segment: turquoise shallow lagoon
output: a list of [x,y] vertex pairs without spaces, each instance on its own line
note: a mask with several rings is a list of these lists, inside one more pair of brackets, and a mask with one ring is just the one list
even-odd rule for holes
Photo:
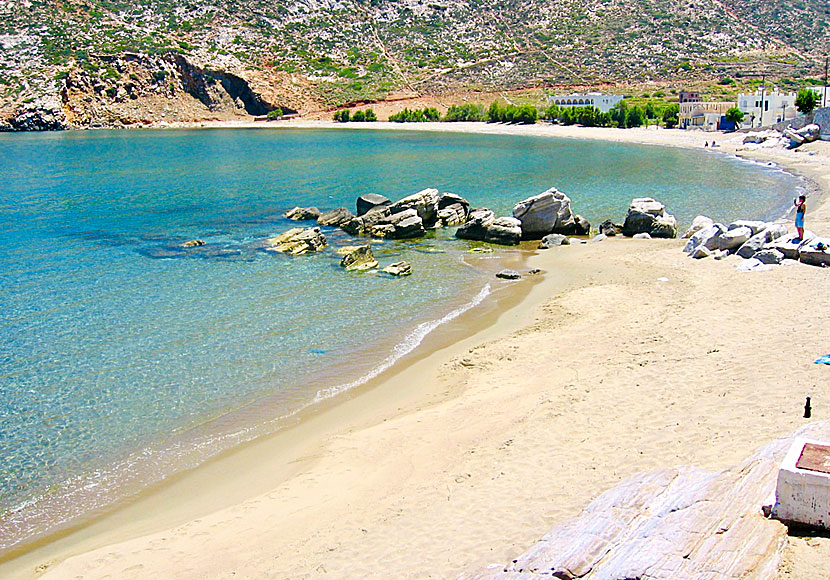
[[[722,220],[778,217],[803,183],[785,172],[705,151],[515,136],[347,130],[179,130],[0,135],[0,547],[0,551],[117,499],[230,446],[278,428],[280,420],[319,399],[360,384],[414,348],[428,332],[487,297],[492,273],[468,258],[469,245],[443,230],[415,242],[384,242],[375,248],[382,265],[403,258],[413,263],[415,275],[399,280],[375,274],[346,274],[333,253],[294,258],[262,252],[256,243],[296,225],[280,216],[293,205],[353,209],[356,196],[373,191],[394,199],[431,187],[454,192],[507,216],[516,201],[554,186],[571,196],[575,210],[596,225],[605,218],[621,219],[632,197],[648,195],[663,201],[684,227],[700,212]],[[331,245],[345,245],[351,240],[342,231],[326,229]],[[195,237],[208,245],[185,253],[178,245]]]

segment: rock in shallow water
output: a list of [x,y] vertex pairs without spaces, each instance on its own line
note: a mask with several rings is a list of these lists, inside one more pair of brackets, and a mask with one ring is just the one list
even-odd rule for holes
[[519,244],[522,238],[521,222],[518,219],[510,217],[500,217],[487,227],[484,241],[505,245],[515,245]]
[[378,194],[371,193],[362,195],[356,200],[356,216],[362,216],[371,210],[377,207],[389,206],[392,202],[387,198]]
[[521,201],[513,207],[513,217],[520,220],[523,239],[539,239],[550,233],[571,233],[575,222],[574,216],[571,210],[571,201],[569,197],[555,188],[552,188],[544,192]]
[[412,271],[411,263],[405,261],[401,261],[389,265],[383,268],[383,272],[395,276],[406,276],[411,275]]
[[521,274],[517,271],[508,269],[504,269],[497,273],[496,277],[501,279],[514,280],[521,278]]
[[317,225],[338,227],[351,220],[355,217],[347,208],[338,208],[336,209],[322,213],[317,219]]
[[300,228],[294,228],[276,237],[267,239],[265,249],[269,251],[298,255],[320,251],[326,246],[327,242],[325,237],[321,232],[319,227],[315,227],[306,229]]
[[284,213],[284,217],[296,221],[304,221],[317,220],[321,214],[320,210],[315,207],[304,208],[298,207],[294,207]]
[[547,249],[558,246],[565,245],[569,245],[570,241],[565,235],[559,234],[548,234],[542,238],[538,246],[538,249]]
[[340,265],[348,271],[362,271],[372,269],[377,267],[379,262],[374,258],[370,244],[360,246],[350,247],[350,251],[343,256]]

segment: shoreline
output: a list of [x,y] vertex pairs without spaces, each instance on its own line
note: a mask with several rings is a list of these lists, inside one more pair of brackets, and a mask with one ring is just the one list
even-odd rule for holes
[[[250,507],[253,501],[256,505],[267,504],[271,516],[283,515],[304,522],[305,530],[314,536],[321,521],[335,530],[338,518],[351,518],[351,509],[342,509],[334,515],[324,516],[317,504],[344,502],[337,489],[343,481],[351,485],[346,495],[362,506],[367,518],[379,521],[376,513],[380,507],[388,508],[392,505],[401,505],[404,511],[418,511],[418,507],[428,505],[430,509],[437,509],[439,501],[452,503],[445,497],[450,487],[460,487],[471,478],[463,473],[449,477],[446,490],[440,490],[442,481],[437,481],[436,474],[446,473],[448,466],[447,459],[424,456],[408,439],[427,436],[419,433],[418,421],[429,422],[445,433],[452,444],[448,455],[472,441],[496,442],[500,436],[516,428],[517,415],[515,411],[506,412],[504,418],[487,415],[483,425],[467,425],[463,436],[453,438],[451,426],[446,423],[454,414],[451,409],[455,406],[472,408],[488,397],[504,397],[498,386],[488,382],[489,387],[483,391],[478,383],[485,380],[493,371],[493,366],[477,360],[479,353],[498,351],[497,360],[510,361],[514,358],[528,357],[527,348],[505,349],[503,343],[537,331],[539,326],[544,326],[545,312],[551,302],[561,301],[565,297],[594,292],[604,287],[603,278],[630,280],[631,275],[627,271],[632,264],[644,271],[654,270],[642,261],[654,256],[679,268],[683,274],[693,277],[696,266],[704,277],[711,278],[731,263],[730,259],[722,263],[705,263],[688,260],[679,250],[680,240],[666,241],[654,240],[643,245],[631,240],[609,240],[600,245],[575,246],[561,251],[554,249],[531,257],[529,265],[553,272],[559,266],[565,265],[565,270],[578,272],[577,279],[568,281],[558,280],[551,274],[531,287],[526,298],[507,292],[517,302],[504,311],[497,309],[493,314],[497,319],[492,326],[477,327],[474,323],[458,330],[462,334],[471,330],[476,330],[455,345],[420,354],[409,366],[395,364],[390,375],[379,377],[377,385],[371,384],[357,389],[344,400],[294,428],[293,437],[282,438],[278,445],[273,441],[263,441],[261,445],[251,444],[249,449],[234,451],[224,458],[228,463],[218,471],[200,468],[182,478],[193,477],[191,490],[205,485],[205,510],[195,510],[208,514],[202,520],[217,519],[226,522],[233,520],[228,514],[238,515],[254,536],[258,529],[244,514],[255,510]],[[129,537],[155,531],[154,535],[147,538],[138,538],[124,544],[102,550],[117,560],[130,560],[128,549],[138,545],[147,546],[159,541],[159,537],[184,536],[176,543],[189,547],[195,553],[200,553],[197,545],[204,530],[201,522],[184,523],[193,519],[185,515],[174,516],[176,502],[186,495],[187,482],[175,481],[163,492],[171,496],[154,509],[154,515],[144,520],[140,517],[143,499],[93,525],[99,525],[104,537],[96,539],[72,538],[57,541],[71,547],[61,555],[60,546],[52,545],[41,551],[36,551],[15,570],[23,572],[24,567],[32,571],[36,567],[94,547],[124,540],[125,536],[119,536],[118,527],[130,522],[136,527]],[[811,197],[812,210],[808,210],[808,223],[828,224],[827,192],[830,188],[830,176],[827,169],[827,144],[820,144],[812,148],[821,153],[818,168],[809,166],[812,159],[802,153],[788,155],[784,151],[760,152],[761,161],[778,161],[785,169],[807,176],[808,180],[814,182],[823,194],[821,207],[815,207],[816,197]],[[427,502],[419,501],[407,503],[407,494],[399,492],[409,484],[400,473],[400,467],[410,463],[404,458],[377,456],[368,462],[358,450],[372,456],[372,447],[377,443],[375,436],[379,436],[380,440],[394,440],[396,445],[390,444],[386,449],[397,451],[401,445],[420,460],[416,467],[431,472],[419,478],[414,465],[409,478],[417,480],[416,491],[423,487],[435,487],[435,496],[429,494]],[[101,554],[89,553],[58,566],[47,576],[61,578],[81,570],[96,578],[95,560]],[[226,473],[231,468],[240,470],[254,468],[255,473],[247,476],[258,482],[259,487],[253,490],[249,487],[244,493],[235,489],[236,497],[230,492],[235,486]],[[533,413],[528,396],[534,403],[545,389],[528,392],[516,384],[511,384],[513,391],[506,400],[521,394],[517,402],[523,413]],[[535,537],[546,532],[551,525],[539,527],[538,514],[532,522],[524,521],[520,527]],[[405,375],[414,368],[430,378],[413,390]],[[244,569],[241,561],[232,554],[241,555],[230,547],[224,545],[216,550],[231,559],[222,570],[228,571],[227,565],[237,564]],[[292,510],[280,505],[279,498],[297,495],[303,507]],[[605,489],[599,489],[595,477],[591,489],[576,481],[577,487],[582,486],[581,495],[595,496]],[[354,471],[359,471],[361,467],[366,468],[377,466],[380,473],[364,477],[370,481],[365,483]],[[134,571],[134,577],[145,577],[150,561],[144,562],[136,550],[131,562],[139,562],[145,572]],[[239,533],[231,530],[214,534],[226,543]],[[565,512],[582,509],[577,500],[572,502],[567,508],[551,521],[558,521]],[[277,465],[256,468],[257,462],[270,463],[275,452],[282,456]],[[459,544],[458,552],[468,553],[473,539],[467,538]],[[501,127],[517,134],[528,135],[524,127]],[[377,570],[367,570],[359,574],[368,577],[380,577]],[[484,508],[480,498],[467,504],[479,510]],[[603,253],[610,253],[613,259],[609,264],[601,263]],[[304,554],[321,552],[320,543],[314,548],[305,548]],[[476,565],[469,561],[466,565],[454,564],[455,568],[464,570]],[[155,570],[164,569],[164,563],[153,557]],[[723,136],[722,153],[733,153],[725,144],[728,136]],[[522,540],[514,539],[510,545],[520,551]],[[568,316],[560,320],[553,314],[557,324],[568,324]],[[480,534],[491,539],[499,534],[490,531]],[[399,570],[409,570],[413,567],[402,562]],[[710,139],[712,134],[701,133],[699,140]],[[463,463],[468,453],[463,453],[455,459]],[[252,571],[261,576],[268,570],[260,568]],[[491,561],[501,561],[499,556],[490,552]],[[394,123],[389,129],[410,129]],[[207,560],[220,565],[214,553]],[[508,454],[513,443],[506,444],[503,455]],[[373,501],[379,493],[383,495],[379,504]],[[483,530],[468,530],[468,534],[475,535]],[[291,546],[289,541],[280,545],[287,550]],[[264,562],[256,560],[250,566],[260,566]],[[640,135],[628,135],[623,139],[644,137]],[[402,391],[407,393],[404,400],[398,399]],[[258,558],[265,558],[267,552],[259,552]],[[560,395],[557,389],[552,389],[553,397]],[[396,439],[396,431],[407,434]],[[426,130],[455,130],[441,127]],[[488,552],[482,551],[479,556],[488,558]],[[177,577],[191,577],[184,571]],[[670,144],[640,141],[631,141],[652,144]],[[673,146],[700,146],[674,143]],[[520,505],[513,501],[513,508],[521,509]],[[498,553],[508,553],[503,545]],[[388,577],[404,577],[391,572]],[[816,272],[811,272],[809,278],[816,279]],[[373,122],[369,128],[382,128]],[[491,518],[483,517],[483,521],[493,523]],[[166,528],[175,527],[168,532],[158,532]],[[180,570],[175,564],[170,563],[171,569]],[[415,349],[420,353],[428,344]],[[418,554],[410,554],[411,558],[418,560]],[[611,479],[620,477],[615,470]],[[248,547],[238,547],[245,554]],[[412,577],[426,577],[416,572]],[[306,569],[313,575],[314,566]],[[316,443],[305,440],[309,435]],[[468,558],[474,558],[478,554],[470,553]],[[300,534],[301,544],[307,539]],[[346,455],[349,459],[344,462],[341,455]],[[641,133],[662,133],[645,130]],[[350,569],[344,564],[340,571]],[[391,520],[397,516],[385,514]],[[0,564],[0,571],[8,567]],[[337,532],[330,537],[341,537]],[[440,573],[435,578],[447,577]],[[613,380],[609,374],[604,380]],[[630,129],[610,131],[636,131]],[[500,496],[490,496],[491,501]],[[537,453],[534,460],[541,460]],[[442,544],[449,539],[444,536]],[[422,130],[416,126],[411,130]],[[575,128],[580,132],[586,128]],[[569,383],[579,382],[578,378]],[[339,125],[350,129],[349,125]],[[87,533],[96,531],[85,529]],[[718,457],[716,464],[723,459]],[[415,525],[407,519],[410,526]],[[295,548],[302,549],[298,543]],[[337,469],[332,469],[332,462]]]

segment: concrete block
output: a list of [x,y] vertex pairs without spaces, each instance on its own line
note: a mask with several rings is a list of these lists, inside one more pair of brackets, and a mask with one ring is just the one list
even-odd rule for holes
[[776,502],[773,509],[773,516],[780,520],[830,530],[830,443],[798,437],[793,443],[779,469],[776,490]]

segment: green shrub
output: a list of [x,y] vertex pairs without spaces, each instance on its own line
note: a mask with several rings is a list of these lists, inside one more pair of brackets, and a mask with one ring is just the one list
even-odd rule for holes
[[454,105],[450,106],[447,112],[444,116],[442,120],[446,122],[477,121],[482,121],[485,117],[485,113],[482,106],[477,104],[466,104],[464,105]]
[[412,110],[405,108],[398,113],[390,116],[388,121],[401,123],[406,122],[419,122],[436,121],[440,120],[440,114],[435,108],[429,107],[424,107],[423,109],[417,110]]
[[364,122],[365,120],[365,113],[360,110],[356,110],[351,116],[351,121],[358,122]]
[[795,102],[796,109],[803,114],[809,114],[815,109],[819,101],[819,94],[811,89],[802,89],[798,91]]
[[350,118],[350,114],[349,110],[341,110],[334,113],[333,118],[334,121],[345,123],[345,122],[349,122]]
[[273,110],[267,113],[266,118],[270,120],[278,120],[282,118],[284,114],[283,110],[278,107]]

